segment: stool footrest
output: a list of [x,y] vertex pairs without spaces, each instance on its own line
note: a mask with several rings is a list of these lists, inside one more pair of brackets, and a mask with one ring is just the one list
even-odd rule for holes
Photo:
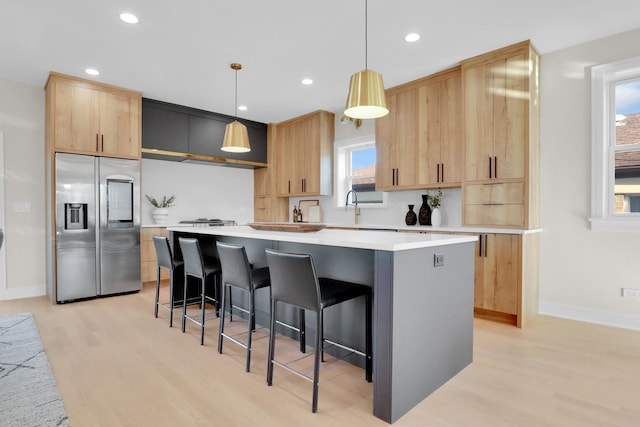
[[342,349],[361,356],[367,358],[367,357],[366,353],[360,351],[350,347],[341,344],[327,339],[324,339],[324,341],[334,346],[338,347]]

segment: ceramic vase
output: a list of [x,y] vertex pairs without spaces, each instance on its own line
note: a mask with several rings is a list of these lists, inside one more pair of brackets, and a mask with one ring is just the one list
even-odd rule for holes
[[406,213],[405,220],[406,225],[415,225],[417,222],[417,215],[414,211],[414,205],[408,205],[409,211]]
[[431,213],[431,222],[434,227],[438,227],[441,225],[442,221],[442,215],[440,210],[438,207],[434,207]]
[[432,220],[431,218],[432,214],[431,209],[428,203],[428,195],[422,195],[423,202],[420,208],[419,213],[418,219],[420,225],[432,225]]
[[167,220],[169,212],[169,208],[157,208],[152,210],[152,215],[153,219],[156,224],[165,224]]

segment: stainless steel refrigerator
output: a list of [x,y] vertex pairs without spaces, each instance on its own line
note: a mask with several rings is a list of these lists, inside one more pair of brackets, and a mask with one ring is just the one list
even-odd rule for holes
[[140,274],[140,166],[139,161],[58,153],[55,158],[56,251],[56,271],[57,303],[86,298],[137,291],[141,289]]

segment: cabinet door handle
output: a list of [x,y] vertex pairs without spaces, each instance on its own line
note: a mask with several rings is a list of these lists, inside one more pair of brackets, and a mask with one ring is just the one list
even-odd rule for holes
[[101,147],[100,151],[103,152],[104,150],[104,136],[105,135],[101,134]]
[[494,156],[494,178],[497,178],[497,156]]
[[492,173],[493,168],[492,167],[492,157],[489,157],[489,177],[490,179],[493,178]]
[[399,185],[399,168],[396,168],[396,185]]
[[484,257],[487,257],[488,247],[488,235],[485,235],[484,244]]
[[482,252],[483,240],[483,236],[481,233],[479,236],[479,243],[478,256],[481,257],[482,257]]
[[291,182],[292,181],[288,180],[288,193],[291,193]]
[[441,166],[441,181],[439,181],[443,183],[445,182],[444,173],[444,163],[442,163]]
[[97,152],[99,148],[99,135],[100,134],[96,133],[96,146],[95,151]]
[[437,166],[437,181],[439,184],[440,180],[440,163],[438,163]]

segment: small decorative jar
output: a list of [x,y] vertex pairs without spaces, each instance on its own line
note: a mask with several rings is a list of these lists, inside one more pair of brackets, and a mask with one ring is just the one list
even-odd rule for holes
[[406,213],[405,220],[406,225],[415,225],[417,222],[417,216],[413,209],[414,209],[414,205],[408,205],[409,211]]
[[418,220],[420,225],[431,225],[431,208],[428,202],[428,193],[422,196],[423,203],[420,208]]

